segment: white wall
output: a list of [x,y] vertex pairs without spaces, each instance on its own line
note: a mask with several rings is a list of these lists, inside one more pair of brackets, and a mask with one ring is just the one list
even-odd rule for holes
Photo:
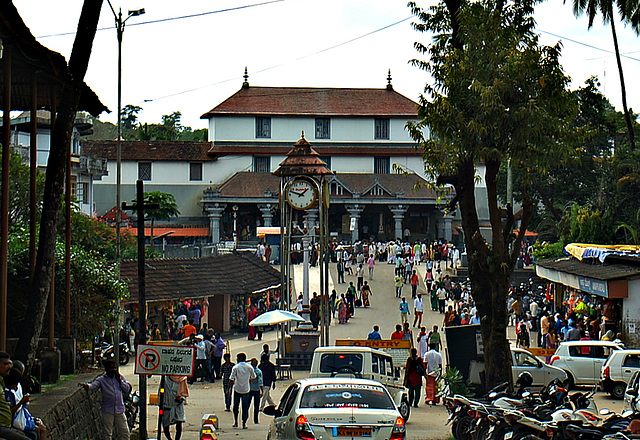
[[[255,138],[255,116],[223,116],[209,119],[209,140],[214,141],[282,141],[294,143],[301,137],[301,133],[304,129],[306,139],[312,144],[315,140],[315,118],[303,117],[271,117],[271,138]],[[384,139],[380,140],[374,139],[374,118],[347,118],[331,117],[330,139],[318,139],[317,142],[374,142],[378,143],[399,142],[411,142],[412,140],[405,128],[406,120],[402,119],[390,119],[390,139]]]
[[634,347],[640,346],[640,280],[628,280],[628,298],[623,299],[623,315],[622,320],[623,334],[626,338],[627,346]]

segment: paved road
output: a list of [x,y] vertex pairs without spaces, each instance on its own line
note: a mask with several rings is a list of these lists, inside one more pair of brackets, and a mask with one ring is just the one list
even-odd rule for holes
[[[374,324],[379,324],[383,337],[388,338],[400,320],[398,305],[393,284],[393,266],[382,263],[377,263],[374,272],[374,279],[369,282],[372,287],[371,307],[366,309],[356,309],[355,316],[345,325],[337,325],[337,319],[331,324],[330,339],[359,338],[365,339]],[[220,420],[219,437],[251,440],[265,438],[270,417],[261,414],[259,418],[261,424],[253,425],[250,418],[249,429],[245,430],[232,428],[233,420],[231,413],[224,412],[223,394],[221,380],[214,384],[196,383],[190,387],[190,397],[186,406],[187,422],[184,427],[183,440],[197,440],[202,415],[209,412],[216,413]],[[443,406],[422,406],[414,409],[407,427],[407,439],[413,440],[430,439],[447,439],[451,432],[444,425],[447,415]],[[248,341],[245,335],[240,335],[229,338],[233,358],[238,351],[245,351],[249,358],[258,356],[263,343],[268,343],[275,349],[276,331],[264,333],[263,341]],[[157,437],[157,406],[148,406],[148,433],[150,438]],[[435,324],[441,325],[442,316],[430,311],[430,306],[426,309],[423,324],[429,328]],[[133,373],[133,364],[131,363],[121,370],[137,389],[138,378]],[[291,381],[278,382],[276,390],[272,393],[276,402]],[[148,392],[157,392],[159,377],[151,377],[148,382]],[[305,372],[293,371],[294,379],[302,378],[307,376]],[[408,296],[410,304],[411,290],[407,284],[402,292]],[[339,293],[346,290],[346,285],[335,285]],[[356,277],[346,275],[346,281],[356,282]],[[333,279],[337,280],[334,263],[331,267]],[[426,291],[423,284],[418,292]]]

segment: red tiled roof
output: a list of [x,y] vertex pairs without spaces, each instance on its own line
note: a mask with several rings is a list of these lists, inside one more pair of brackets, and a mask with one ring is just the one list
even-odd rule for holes
[[316,116],[389,117],[417,118],[416,103],[393,90],[384,89],[338,88],[305,88],[283,87],[243,87],[233,95],[200,117],[204,120],[215,116],[232,115],[251,115]]
[[[165,227],[155,227],[153,230],[153,234],[157,237],[162,235],[167,234],[171,237],[207,237],[209,234],[209,228],[205,227],[177,227],[173,228]],[[131,228],[127,228],[126,230],[133,235],[137,237],[138,229],[133,227]],[[151,235],[151,228],[145,228],[145,236],[148,237]]]
[[[279,272],[269,264],[263,261],[252,253],[241,252],[203,258],[183,259],[146,259],[145,271],[146,293],[148,301],[157,301],[178,300],[182,298],[201,298],[213,296],[219,294],[245,294],[279,284],[281,280]],[[125,303],[138,303],[138,283],[137,260],[123,260],[120,267],[121,278],[127,282],[131,297]]]
[[[216,160],[206,154],[211,146],[211,142],[173,141],[122,141],[121,148],[122,160],[184,161],[205,161]],[[116,160],[117,156],[117,140],[84,140],[81,142],[83,155],[104,158],[111,160]]]
[[[376,174],[354,173],[336,173],[335,178],[351,191],[360,193],[362,199],[380,197],[364,193],[374,185],[379,185],[391,194],[387,194],[381,198],[395,197],[397,193],[402,192],[405,199],[436,199],[436,193],[431,188],[426,187],[427,181],[416,174],[410,174],[406,176],[402,174]],[[220,197],[235,197],[258,198],[264,197],[267,189],[271,191],[275,197],[279,193],[280,179],[270,173],[237,172],[219,187]],[[343,196],[331,195],[332,199],[352,198],[350,193],[346,192]],[[415,189],[416,183],[420,188]]]

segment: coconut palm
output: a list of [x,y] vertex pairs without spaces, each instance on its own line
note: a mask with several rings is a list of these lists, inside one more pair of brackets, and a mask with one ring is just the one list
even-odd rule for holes
[[587,14],[589,20],[588,25],[589,30],[592,26],[596,15],[600,12],[604,24],[609,23],[611,28],[615,54],[617,63],[621,86],[621,90],[623,109],[628,132],[631,150],[635,149],[635,140],[632,120],[628,109],[626,95],[626,89],[620,55],[614,17],[614,5],[616,6],[622,20],[631,25],[636,33],[640,33],[640,17],[639,4],[638,0],[596,0],[573,0],[573,7],[574,15],[578,16],[583,13]]

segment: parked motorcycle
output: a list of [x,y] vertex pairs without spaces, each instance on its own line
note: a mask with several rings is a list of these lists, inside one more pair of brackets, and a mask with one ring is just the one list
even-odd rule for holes
[[139,391],[135,391],[134,393],[130,393],[126,396],[124,400],[125,410],[125,414],[127,422],[130,432],[138,422],[139,404],[139,397],[140,399]]

